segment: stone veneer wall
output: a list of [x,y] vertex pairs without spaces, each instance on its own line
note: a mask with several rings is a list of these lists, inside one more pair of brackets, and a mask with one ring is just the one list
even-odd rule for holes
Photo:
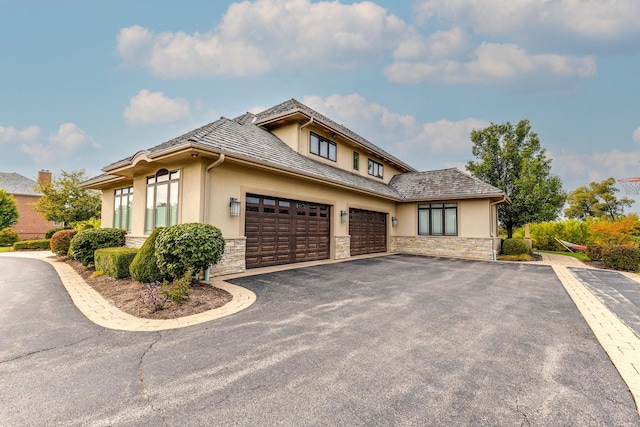
[[391,236],[391,251],[395,252],[411,254],[437,256],[457,257],[484,260],[493,260],[494,238],[469,238],[449,236]]
[[246,237],[237,237],[239,238],[225,239],[225,251],[220,261],[214,266],[210,267],[210,276],[219,276],[243,272],[246,271],[246,265],[245,261],[246,251]]
[[[230,239],[225,239],[225,251],[220,261],[214,266],[210,267],[210,276],[218,276],[236,273],[240,273],[246,270],[245,260],[246,242],[245,236],[240,238]],[[140,248],[148,236],[136,236],[126,235],[125,247]]]
[[334,259],[338,260],[342,259],[346,259],[350,257],[350,236],[348,235],[346,236],[334,236],[334,249],[335,247],[334,255]]
[[125,238],[125,245],[126,247],[135,248],[140,248],[144,242],[145,242],[148,237],[149,236],[138,236],[126,235]]

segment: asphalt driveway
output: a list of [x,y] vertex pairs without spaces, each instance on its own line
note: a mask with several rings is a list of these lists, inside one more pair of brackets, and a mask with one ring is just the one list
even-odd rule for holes
[[[255,305],[231,317],[183,329],[152,333],[131,333],[106,330],[91,324],[66,303],[64,289],[55,276],[39,281],[15,280],[12,270],[21,269],[33,277],[50,274],[51,267],[39,261],[0,259],[0,288],[3,296],[22,292],[21,296],[0,299],[0,421],[9,425],[309,425],[619,425],[637,425],[638,417],[630,393],[549,267],[404,256],[389,256],[266,274],[231,281],[254,291],[259,296]],[[48,301],[50,322],[38,318],[42,298]],[[29,347],[13,347],[28,340]]]

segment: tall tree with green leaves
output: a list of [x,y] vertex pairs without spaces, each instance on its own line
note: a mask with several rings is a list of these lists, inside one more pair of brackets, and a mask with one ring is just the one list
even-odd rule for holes
[[614,220],[624,216],[624,207],[629,207],[636,201],[625,197],[618,199],[615,194],[620,190],[614,186],[616,182],[613,176],[600,182],[592,182],[588,186],[582,186],[570,192],[567,196],[567,202],[569,206],[565,209],[564,214],[569,218],[585,219],[588,218],[606,218],[610,220]]
[[15,199],[12,195],[8,194],[2,189],[0,189],[0,230],[10,227],[16,224],[19,216],[19,213]]
[[492,124],[486,128],[472,131],[471,138],[473,145],[472,152],[477,161],[468,161],[466,168],[472,175],[504,191],[511,201],[509,205],[499,205],[498,209],[500,222],[507,232],[509,239],[513,234],[513,229],[528,223],[551,221],[558,217],[565,202],[566,194],[563,190],[560,178],[551,174],[551,159],[546,158],[546,150],[542,148],[537,134],[532,131],[528,120],[522,120],[515,126],[508,122],[503,124]]
[[99,218],[101,213],[101,196],[99,191],[81,188],[80,184],[87,179],[84,170],[82,169],[69,172],[61,171],[60,176],[54,179],[49,183],[40,183],[34,188],[43,195],[35,205],[36,210],[42,214],[47,220],[54,221],[63,222],[67,224],[78,221],[84,221],[93,218]]

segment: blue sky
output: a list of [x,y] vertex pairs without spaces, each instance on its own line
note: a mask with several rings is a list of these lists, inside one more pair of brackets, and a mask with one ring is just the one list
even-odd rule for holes
[[552,161],[552,172],[560,176],[567,191],[595,180],[640,176],[640,3],[636,0],[504,0],[329,1],[290,0],[216,1],[112,0],[72,1],[0,1],[4,24],[0,28],[0,172],[17,172],[34,179],[41,168],[57,173],[82,168],[94,176],[106,165],[223,116],[231,118],[294,98],[338,121],[420,170],[460,167],[472,159],[469,133],[473,128],[528,118]]

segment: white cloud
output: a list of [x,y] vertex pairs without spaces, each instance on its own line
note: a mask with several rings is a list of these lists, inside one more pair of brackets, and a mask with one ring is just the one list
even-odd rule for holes
[[640,127],[639,127],[637,128],[636,128],[632,135],[633,140],[637,143],[640,143]]
[[0,125],[0,143],[23,142],[27,142],[32,141],[36,139],[40,136],[40,128],[37,126],[28,126],[21,130],[19,130],[12,126],[5,127]]
[[515,83],[524,79],[539,81],[546,80],[546,84],[552,84],[553,80],[561,80],[591,77],[597,73],[594,57],[567,56],[552,54],[531,54],[514,44],[481,43],[473,52],[469,61],[459,61],[446,58],[440,60],[419,62],[399,61],[392,64],[385,68],[385,75],[394,82],[415,84],[424,82],[451,84],[494,84]]
[[369,102],[359,94],[331,95],[325,99],[315,96],[303,97],[303,103],[349,128],[400,159],[405,159],[414,166],[421,168],[446,167],[450,164],[457,166],[464,163],[460,160],[456,160],[452,163],[443,163],[435,157],[446,154],[449,159],[458,155],[466,157],[471,149],[470,133],[474,129],[486,127],[489,123],[483,119],[471,118],[456,121],[444,120],[422,124],[413,116],[396,113],[377,103]]
[[585,40],[600,40],[621,41],[631,36],[640,36],[640,26],[636,25],[640,18],[640,3],[636,0],[511,0],[507,2],[500,0],[424,0],[416,5],[417,18],[422,21],[433,19],[440,23],[464,26],[479,34],[491,36],[511,36],[524,35],[529,36],[533,33],[543,36],[551,34],[556,36],[560,35],[571,36]]
[[409,26],[383,8],[371,2],[364,2],[347,5],[336,2],[324,1],[313,3],[309,0],[256,0],[230,4],[219,26],[206,33],[167,32],[155,34],[143,27],[135,26],[122,29],[117,37],[117,51],[127,65],[149,68],[154,75],[165,78],[182,78],[212,76],[247,76],[260,75],[276,68],[313,69],[319,66],[323,68],[346,69],[381,60],[385,51],[396,44],[400,34],[410,30]]
[[56,132],[50,134],[49,139],[41,138],[33,138],[30,143],[24,142],[17,148],[22,152],[30,156],[35,163],[42,164],[50,163],[59,158],[64,157],[68,158],[83,149],[90,148],[96,149],[100,147],[92,137],[74,123],[65,123],[60,125]]
[[582,185],[585,185],[592,181],[601,181],[609,177],[613,177],[616,179],[640,176],[640,151],[625,152],[616,150],[605,152],[598,152],[587,154],[581,154],[570,152],[565,152],[558,155],[550,153],[550,157],[553,158],[553,172],[561,176],[565,185],[565,189],[570,191]]
[[161,92],[151,92],[146,89],[142,89],[138,94],[130,99],[129,106],[124,109],[123,116],[129,126],[138,126],[178,121],[189,115],[190,109],[190,105],[186,100],[179,98],[170,98],[166,96]]

